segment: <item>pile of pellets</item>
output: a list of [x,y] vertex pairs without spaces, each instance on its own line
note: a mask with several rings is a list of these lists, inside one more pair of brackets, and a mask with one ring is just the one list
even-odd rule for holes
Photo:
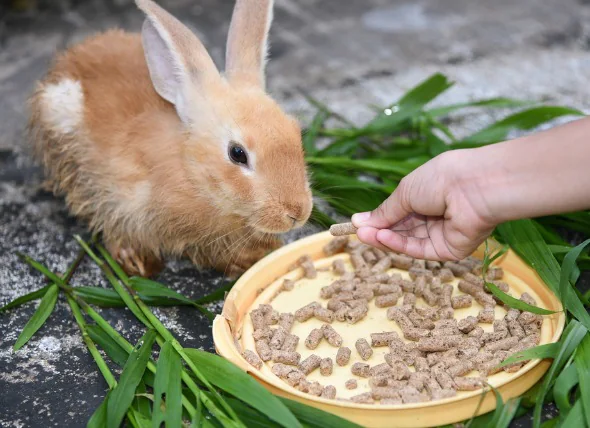
[[[503,319],[495,319],[495,306],[503,304],[487,291],[482,274],[482,261],[472,257],[458,262],[441,263],[416,259],[400,254],[386,253],[340,235],[323,248],[327,257],[343,252],[348,253],[354,271],[347,271],[343,258],[334,259],[331,269],[338,279],[322,288],[317,299],[292,313],[279,313],[269,304],[262,304],[250,312],[256,350],[244,350],[243,357],[259,370],[266,361],[272,363],[272,372],[289,385],[305,393],[329,399],[347,400],[337,396],[337,389],[328,381],[335,365],[348,366],[353,352],[357,352],[363,362],[372,356],[374,348],[389,347],[383,360],[372,366],[365,362],[350,363],[350,379],[344,384],[347,389],[357,389],[357,380],[367,378],[371,390],[348,398],[355,403],[398,404],[424,402],[452,397],[459,391],[472,391],[482,388],[490,375],[503,371],[511,373],[518,371],[527,361],[501,366],[502,361],[513,354],[539,344],[542,316],[505,307],[507,312]],[[386,330],[370,333],[367,337],[356,340],[354,350],[342,346],[343,340],[338,331],[338,323],[357,323],[367,316],[371,300],[376,308],[385,308],[388,320],[400,328],[403,338],[395,331]],[[313,351],[324,339],[334,350],[334,358],[322,358],[314,353],[303,360],[297,350],[298,345]],[[294,323],[304,323],[313,317],[323,322],[322,327],[313,329],[300,345],[300,337],[291,333]],[[485,277],[506,293],[510,289],[502,280],[503,272],[500,267],[489,267]],[[301,267],[304,278],[315,278],[318,273],[309,256],[303,256],[293,267]],[[477,315],[458,320],[453,317],[455,309],[471,307],[474,300],[482,307]],[[307,376],[316,370],[326,377],[325,385],[307,380]],[[285,279],[281,292],[291,291],[296,282]],[[533,306],[537,302],[525,292],[519,299]],[[398,273],[387,273],[394,268],[408,271],[410,279],[405,279]],[[452,296],[454,287],[451,283],[457,278],[461,295]],[[493,331],[485,333],[480,324],[493,324]],[[416,305],[417,299],[422,299],[426,305]]]

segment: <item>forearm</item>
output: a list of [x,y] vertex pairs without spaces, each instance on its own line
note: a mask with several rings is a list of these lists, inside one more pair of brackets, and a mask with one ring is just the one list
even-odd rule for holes
[[489,219],[498,223],[511,220],[576,211],[590,208],[590,118],[585,118],[547,131],[501,143],[466,151],[466,162],[473,163],[468,167],[472,172],[471,183],[462,183],[473,191],[480,193],[475,197],[483,204]]

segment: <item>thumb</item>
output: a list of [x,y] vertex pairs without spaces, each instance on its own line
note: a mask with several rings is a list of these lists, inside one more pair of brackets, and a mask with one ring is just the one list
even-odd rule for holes
[[358,213],[353,215],[351,220],[355,227],[372,227],[378,229],[388,229],[409,215],[412,211],[405,207],[408,205],[404,202],[404,190],[403,179],[398,187],[381,205],[371,212]]

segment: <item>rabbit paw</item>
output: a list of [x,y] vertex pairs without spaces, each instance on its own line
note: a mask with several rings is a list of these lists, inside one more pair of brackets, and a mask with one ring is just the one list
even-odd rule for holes
[[128,247],[112,246],[108,246],[109,252],[121,266],[126,273],[131,276],[135,276],[150,277],[160,272],[163,267],[162,261],[155,257],[142,255],[137,252],[132,248]]

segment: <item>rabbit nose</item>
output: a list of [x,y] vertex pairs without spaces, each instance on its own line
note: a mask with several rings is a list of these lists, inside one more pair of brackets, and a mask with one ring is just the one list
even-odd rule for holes
[[301,205],[297,204],[285,204],[285,208],[287,217],[292,220],[295,224],[298,221],[300,221],[303,214],[303,208]]

